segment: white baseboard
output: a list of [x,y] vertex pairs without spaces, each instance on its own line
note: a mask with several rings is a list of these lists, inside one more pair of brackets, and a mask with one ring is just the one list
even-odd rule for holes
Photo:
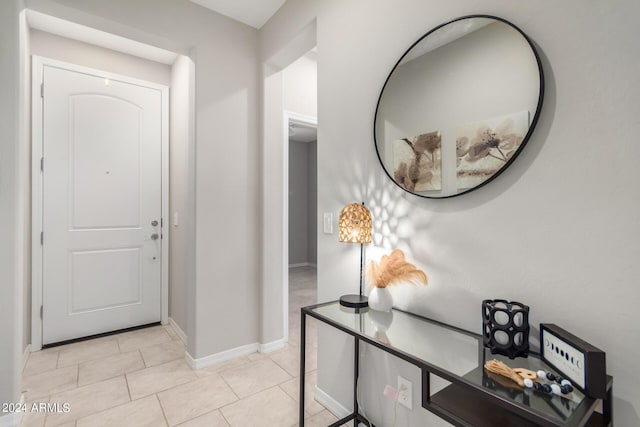
[[289,268],[295,268],[309,266],[309,263],[307,262],[303,262],[305,263],[301,263],[289,264]]
[[228,350],[201,358],[195,359],[188,352],[185,352],[185,359],[190,366],[195,370],[199,369],[219,363],[228,360],[249,355],[256,352],[265,353],[269,353],[280,349],[284,347],[286,342],[282,339],[264,344],[254,343]]
[[232,349],[201,358],[195,359],[187,352],[185,354],[185,359],[190,366],[195,370],[216,364],[224,361],[248,355],[257,352],[259,348],[259,343],[253,343]]
[[339,419],[341,419],[351,414],[352,412],[344,407],[337,401],[330,396],[322,390],[316,386],[315,389],[315,399],[335,416]]
[[304,262],[305,263],[301,263],[289,264],[289,268],[308,267],[312,267],[317,268],[317,264],[316,263]]
[[22,366],[22,370],[23,372],[25,368],[28,361],[29,357],[31,353],[31,346],[29,343],[25,348],[23,353]]
[[[18,427],[22,420],[23,416],[23,412],[14,412],[16,413],[11,413],[0,416],[0,427]],[[24,395],[22,394],[20,402],[21,406],[25,402]]]
[[169,327],[170,325],[176,334],[185,345],[187,345],[187,336],[185,333],[175,321],[170,317],[168,319]]
[[269,353],[280,349],[284,347],[286,343],[285,339],[281,339],[268,343],[264,344],[260,344],[258,350],[261,353]]

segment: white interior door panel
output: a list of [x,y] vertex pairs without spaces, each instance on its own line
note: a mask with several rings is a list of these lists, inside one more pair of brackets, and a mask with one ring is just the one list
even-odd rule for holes
[[43,108],[43,281],[43,345],[159,321],[161,316],[161,263],[162,255],[161,234],[162,190],[162,94],[160,90],[91,74],[45,65],[43,72],[44,87]]

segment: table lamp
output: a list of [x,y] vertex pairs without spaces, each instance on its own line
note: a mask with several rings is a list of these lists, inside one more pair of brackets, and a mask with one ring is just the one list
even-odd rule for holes
[[372,240],[372,221],[370,211],[362,204],[356,203],[352,203],[345,206],[342,210],[339,217],[338,227],[339,241],[350,243],[359,243],[361,252],[360,267],[360,286],[358,295],[352,294],[340,296],[340,305],[353,308],[363,308],[368,306],[368,298],[363,293],[364,243],[370,243]]

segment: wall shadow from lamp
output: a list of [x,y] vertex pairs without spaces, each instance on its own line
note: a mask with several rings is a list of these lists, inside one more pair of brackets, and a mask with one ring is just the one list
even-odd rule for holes
[[338,224],[338,240],[341,242],[360,244],[360,277],[359,294],[351,294],[340,296],[340,304],[346,307],[360,309],[368,307],[368,299],[363,293],[363,288],[364,280],[363,276],[364,260],[364,243],[372,243],[372,219],[370,211],[362,204],[356,203],[352,203],[345,206],[340,213]]
[[435,206],[430,205],[426,208],[436,208],[437,212],[425,208],[421,200],[401,190],[383,175],[372,175],[369,179],[369,189],[368,196],[365,200],[372,214],[373,222],[372,242],[366,253],[368,260],[378,260],[385,254],[396,248],[403,250],[414,262],[416,266],[429,272],[430,283],[428,287],[417,287],[405,285],[394,286],[391,291],[396,308],[455,325],[463,329],[481,333],[480,322],[470,316],[452,316],[451,307],[456,307],[456,313],[474,313],[485,295],[479,290],[474,288],[473,272],[464,271],[464,264],[456,265],[446,262],[443,256],[451,252],[454,248],[439,227],[443,217],[438,214],[443,205],[467,203],[482,191],[470,193],[466,198],[443,199]]

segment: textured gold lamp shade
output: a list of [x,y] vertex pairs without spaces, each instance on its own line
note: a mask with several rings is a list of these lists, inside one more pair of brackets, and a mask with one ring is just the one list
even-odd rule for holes
[[344,295],[340,297],[340,304],[346,307],[361,309],[368,307],[368,298],[363,293],[364,243],[370,243],[372,240],[372,224],[371,213],[363,204],[355,203],[351,203],[343,208],[339,216],[338,229],[338,237],[340,242],[360,243],[360,283],[359,294],[354,294]]
[[351,203],[343,208],[339,217],[338,228],[339,242],[362,243],[371,243],[372,239],[372,221],[370,212],[363,204],[355,203]]

